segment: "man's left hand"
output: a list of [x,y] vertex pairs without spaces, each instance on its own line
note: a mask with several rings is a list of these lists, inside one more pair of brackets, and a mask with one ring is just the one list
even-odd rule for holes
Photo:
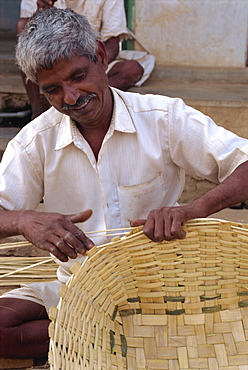
[[131,222],[132,227],[144,225],[144,233],[152,240],[156,242],[160,242],[164,240],[169,241],[175,239],[183,239],[186,235],[184,230],[182,230],[182,225],[187,221],[191,219],[199,217],[195,209],[190,205],[185,206],[171,207],[163,207],[158,209],[152,210],[149,214],[147,219],[133,220]]

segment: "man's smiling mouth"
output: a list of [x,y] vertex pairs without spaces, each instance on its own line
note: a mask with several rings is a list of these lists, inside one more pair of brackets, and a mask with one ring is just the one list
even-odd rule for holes
[[88,99],[87,102],[86,100],[84,104],[83,102],[83,104],[79,106],[74,108],[74,110],[79,110],[83,108],[88,104],[91,99],[92,98]]
[[86,96],[80,96],[77,101],[75,105],[72,105],[65,103],[62,109],[65,111],[75,110],[79,110],[86,107],[92,98],[96,97],[96,94],[92,93],[91,93]]

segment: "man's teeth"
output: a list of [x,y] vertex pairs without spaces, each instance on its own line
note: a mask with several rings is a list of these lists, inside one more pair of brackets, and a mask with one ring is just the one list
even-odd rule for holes
[[91,99],[88,100],[78,107],[75,109],[80,109],[86,106],[90,100]]

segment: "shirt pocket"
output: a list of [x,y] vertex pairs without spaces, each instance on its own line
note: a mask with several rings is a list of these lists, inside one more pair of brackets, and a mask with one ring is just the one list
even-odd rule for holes
[[164,176],[165,175],[161,174],[160,175],[147,182],[144,182],[139,184],[127,186],[118,185],[118,194],[120,210],[121,223],[124,228],[129,225],[131,220],[138,219],[146,219],[150,211],[154,209],[159,208],[163,206],[166,195]]

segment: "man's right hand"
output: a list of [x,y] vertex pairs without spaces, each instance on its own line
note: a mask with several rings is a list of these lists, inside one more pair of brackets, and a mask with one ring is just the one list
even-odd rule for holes
[[47,250],[60,260],[64,262],[68,261],[68,258],[76,258],[78,253],[83,255],[94,246],[94,243],[84,234],[82,230],[77,227],[74,223],[84,222],[91,216],[92,212],[91,210],[86,210],[86,211],[70,215],[63,215],[58,213],[54,213],[30,211],[23,211],[21,214],[21,220],[19,223],[18,227],[20,234],[24,236],[27,240],[42,250]]

